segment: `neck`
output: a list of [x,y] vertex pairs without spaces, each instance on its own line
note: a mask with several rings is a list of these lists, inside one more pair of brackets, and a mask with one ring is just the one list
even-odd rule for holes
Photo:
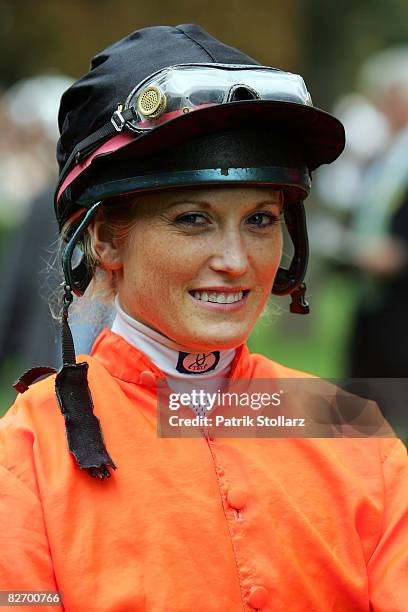
[[116,314],[112,327],[112,331],[121,336],[128,342],[146,354],[152,362],[170,378],[175,379],[197,379],[204,380],[227,377],[230,371],[232,362],[235,356],[236,349],[226,349],[218,351],[192,351],[188,348],[180,345],[173,340],[154,330],[128,315],[120,306],[117,296],[115,300]]

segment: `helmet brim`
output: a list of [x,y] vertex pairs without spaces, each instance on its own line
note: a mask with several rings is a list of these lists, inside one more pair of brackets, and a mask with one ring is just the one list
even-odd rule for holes
[[334,162],[343,150],[345,145],[345,136],[343,124],[333,116],[318,108],[289,102],[257,100],[250,100],[211,106],[185,114],[160,125],[139,137],[113,154],[118,159],[151,155],[203,134],[240,127],[249,127],[270,129],[276,127],[281,132],[287,130],[298,139],[304,150],[306,164],[311,172],[323,164]]
[[[295,149],[299,148],[302,153],[303,162],[308,171],[312,171],[321,165],[333,162],[343,151],[345,143],[345,136],[343,124],[331,115],[317,108],[290,102],[255,100],[251,100],[211,106],[191,112],[170,120],[140,135],[135,133],[135,138],[128,143],[113,151],[96,155],[92,161],[74,181],[60,203],[56,205],[58,218],[60,223],[66,220],[72,210],[72,205],[79,201],[89,204],[90,198],[86,191],[97,193],[92,187],[99,185],[104,174],[104,169],[130,160],[133,173],[137,172],[137,160],[145,160],[164,151],[169,151],[181,144],[207,134],[216,133],[244,127],[253,130],[267,130],[272,139],[275,132],[280,139],[284,135]],[[129,185],[124,180],[122,192],[119,183],[116,195],[129,192]],[[153,189],[147,180],[137,191],[147,191]],[[273,165],[273,142],[271,142],[271,165]],[[255,180],[244,181],[238,178],[235,182],[260,182]],[[161,188],[159,176],[155,189]],[[219,180],[223,180],[222,172]],[[163,188],[170,187],[163,184]]]

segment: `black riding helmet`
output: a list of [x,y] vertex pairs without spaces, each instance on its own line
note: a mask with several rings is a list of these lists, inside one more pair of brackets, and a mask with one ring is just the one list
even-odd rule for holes
[[77,221],[63,255],[63,266],[67,285],[79,296],[84,292],[94,273],[83,263],[73,269],[71,263],[73,250],[104,199],[131,193],[213,184],[279,186],[285,193],[284,217],[294,246],[294,255],[289,270],[279,268],[273,288],[275,294],[292,294],[291,311],[303,313],[309,311],[302,292],[297,291],[305,275],[308,257],[307,233],[302,202],[308,195],[311,184],[311,172],[320,165],[334,161],[344,148],[344,130],[342,124],[332,116],[312,106],[311,99],[301,76],[263,66],[238,50],[223,44],[195,24],[151,27],[136,31],[95,56],[90,71],[70,88],[62,98],[59,116],[61,135],[57,148],[60,176],[55,199],[55,209],[60,228],[76,214]]
[[[108,467],[116,468],[105,447],[99,421],[93,413],[92,400],[87,380],[87,363],[77,363],[68,320],[68,309],[75,293],[82,296],[93,275],[84,260],[74,269],[71,262],[74,250],[104,200],[123,195],[182,187],[191,188],[202,185],[258,185],[279,187],[284,193],[284,216],[295,249],[290,269],[279,268],[273,287],[274,294],[292,294],[291,311],[303,313],[308,311],[303,280],[307,266],[308,248],[303,202],[310,190],[312,171],[322,164],[334,161],[344,149],[344,128],[336,118],[314,107],[302,78],[297,75],[261,65],[243,53],[218,41],[196,25],[181,25],[176,27],[151,27],[136,31],[95,56],[89,72],[75,83],[62,97],[59,117],[60,137],[57,150],[60,175],[55,197],[55,210],[60,229],[70,220],[70,232],[62,255],[65,280],[62,325],[63,366],[56,376],[56,395],[64,417],[69,448],[80,467],[102,480],[110,475]],[[14,387],[23,393],[37,377],[53,372],[53,368],[34,368],[21,377]]]

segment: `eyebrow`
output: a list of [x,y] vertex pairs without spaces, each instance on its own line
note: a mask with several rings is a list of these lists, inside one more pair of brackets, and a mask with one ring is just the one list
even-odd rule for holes
[[[171,202],[165,206],[164,210],[168,210],[176,206],[184,204],[196,205],[201,206],[205,209],[211,209],[212,205],[208,201],[204,200],[199,200],[181,199],[183,200],[178,200]],[[280,198],[276,200],[264,199],[256,203],[252,203],[252,205],[256,209],[260,208],[266,205],[275,206],[280,206],[281,202]]]

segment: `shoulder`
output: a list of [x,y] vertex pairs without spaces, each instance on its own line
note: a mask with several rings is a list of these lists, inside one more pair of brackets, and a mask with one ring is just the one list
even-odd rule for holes
[[[54,384],[55,376],[51,376],[34,384],[24,393],[18,395],[15,401],[3,418],[0,419],[0,466],[22,482],[34,493],[36,488],[36,482],[34,466],[35,460],[35,454],[42,431],[58,430],[58,420],[63,418],[59,412],[54,390]],[[54,434],[48,435],[55,438]]]
[[[14,403],[7,412],[0,420],[0,465],[12,472],[24,482],[32,477],[33,469],[35,465],[47,466],[54,462],[57,466],[66,460],[62,456],[68,455],[64,417],[59,406],[55,390],[55,381],[56,375],[54,374],[31,385],[26,392],[18,395]],[[78,361],[86,361],[88,365],[88,382],[91,390],[110,376],[103,366],[95,358],[88,356],[80,356]]]
[[[55,386],[56,374],[52,374],[30,385],[26,391],[17,395],[15,402],[6,413],[4,417],[0,419],[0,431],[12,425],[16,425],[24,423],[34,425],[43,423],[45,419],[50,418],[55,410],[59,411],[58,403],[55,391]],[[109,376],[103,365],[100,364],[97,359],[88,355],[82,355],[77,358],[77,362],[87,363],[88,381],[95,385],[95,377],[97,380],[101,376]]]
[[[369,414],[371,419],[375,419],[375,424],[384,424],[376,429],[382,431],[384,436],[363,433],[360,437],[346,428],[342,429],[342,433],[332,433],[328,436],[309,438],[305,445],[333,458],[345,465],[357,467],[367,474],[382,474],[397,471],[404,475],[404,479],[408,479],[408,464],[407,449],[401,440],[395,436],[374,402],[370,402],[366,405],[367,411],[362,415]],[[249,354],[250,376],[254,379],[273,378],[282,380],[285,389],[299,402],[307,406],[306,411],[314,414],[318,406],[310,401],[310,397],[328,397],[336,410],[361,410],[360,398],[341,389],[332,382],[320,378],[313,374],[291,368],[270,359],[261,354],[253,353]],[[309,379],[303,382],[299,379]]]
[[249,353],[249,360],[251,367],[251,372],[252,376],[261,378],[264,377],[285,378],[287,379],[292,378],[317,378],[315,375],[302,371],[291,368],[270,359],[258,353]]
[[54,387],[55,385],[55,375],[51,375],[33,384],[23,393],[18,394],[15,401],[3,418],[0,419],[0,434],[4,435],[4,431],[13,430],[29,429],[34,426],[37,418],[40,422],[50,414],[48,414],[57,404]]

